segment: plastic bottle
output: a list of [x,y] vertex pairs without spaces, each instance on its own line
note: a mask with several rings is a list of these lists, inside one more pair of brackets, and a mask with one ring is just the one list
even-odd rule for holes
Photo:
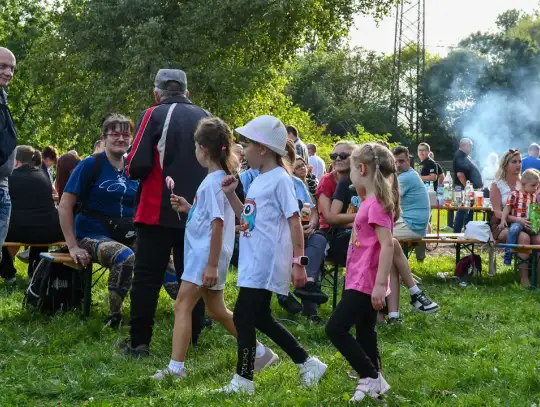
[[462,189],[460,186],[456,186],[455,191],[455,196],[454,200],[457,206],[463,206],[463,196]]
[[301,219],[303,224],[308,224],[311,216],[311,208],[309,203],[304,203],[303,207],[301,211]]
[[444,199],[445,193],[445,187],[441,184],[439,184],[437,190],[437,201],[439,206],[443,206],[445,203],[445,197]]
[[447,206],[451,206],[453,201],[453,191],[452,187],[453,185],[452,178],[450,172],[448,170],[444,179],[443,187],[444,189],[444,205]]
[[474,202],[474,190],[472,186],[470,181],[467,181],[466,184],[465,189],[464,206],[472,206]]

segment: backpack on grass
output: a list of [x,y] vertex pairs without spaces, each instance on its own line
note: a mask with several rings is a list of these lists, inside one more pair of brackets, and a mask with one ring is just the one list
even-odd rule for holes
[[22,306],[46,314],[54,314],[58,312],[63,312],[80,307],[83,297],[83,284],[80,273],[61,263],[53,263],[45,259],[42,259],[35,270],[24,297]]
[[482,265],[480,256],[476,254],[472,254],[463,258],[457,263],[456,268],[455,274],[459,279],[463,281],[467,281],[481,274]]

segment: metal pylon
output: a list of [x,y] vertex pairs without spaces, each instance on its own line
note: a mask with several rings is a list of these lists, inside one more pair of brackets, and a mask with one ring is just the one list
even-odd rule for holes
[[406,128],[409,136],[413,136],[417,144],[424,140],[423,122],[424,118],[424,103],[422,85],[425,69],[425,0],[415,0],[405,1],[397,2],[396,9],[395,35],[393,63],[392,98],[392,110],[396,128]]

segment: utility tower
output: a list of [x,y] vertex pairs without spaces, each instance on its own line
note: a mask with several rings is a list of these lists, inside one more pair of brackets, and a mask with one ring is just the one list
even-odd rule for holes
[[425,0],[400,0],[396,6],[395,37],[394,47],[392,79],[392,109],[395,127],[407,128],[407,133],[415,138],[416,144],[424,140],[423,126],[425,107],[422,87],[425,70]]

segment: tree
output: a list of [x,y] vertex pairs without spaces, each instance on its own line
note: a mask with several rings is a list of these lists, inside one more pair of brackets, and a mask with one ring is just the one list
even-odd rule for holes
[[291,71],[291,81],[286,91],[291,96],[293,101],[303,109],[312,113],[317,123],[326,125],[331,134],[342,136],[355,133],[357,126],[361,124],[369,133],[387,133],[392,131],[392,123],[390,114],[390,84],[391,66],[388,59],[373,52],[360,48],[351,49],[344,48],[329,52],[320,51],[303,55],[293,67]]
[[497,27],[504,32],[506,32],[515,27],[518,23],[525,15],[521,10],[514,9],[510,9],[502,13],[497,17],[496,22]]

